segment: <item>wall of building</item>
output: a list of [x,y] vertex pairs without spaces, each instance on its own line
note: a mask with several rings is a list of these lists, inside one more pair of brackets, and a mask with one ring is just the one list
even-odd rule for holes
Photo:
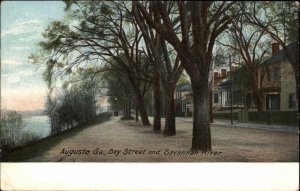
[[275,68],[280,68],[281,64],[279,63],[277,64],[272,64],[268,66],[268,68],[270,71],[270,80],[267,79],[267,73],[263,67],[259,68],[258,73],[258,84],[260,84],[261,78],[261,77],[262,72],[266,72],[265,73],[263,76],[262,88],[279,87],[280,87],[280,77],[279,75],[279,80],[274,80],[273,75],[273,71],[274,73]]
[[190,95],[186,95],[186,96],[182,102],[182,112],[187,112],[187,109],[189,112],[193,112],[193,97]]
[[293,69],[290,63],[288,62],[284,62],[282,63],[281,64],[281,86],[280,103],[280,107],[281,111],[290,111],[297,110],[297,104],[296,102],[295,108],[289,108],[289,95],[291,94],[295,94],[296,90],[296,85],[294,73]]
[[190,91],[175,91],[174,94],[174,98],[176,99],[180,99],[187,95],[188,94],[192,92]]

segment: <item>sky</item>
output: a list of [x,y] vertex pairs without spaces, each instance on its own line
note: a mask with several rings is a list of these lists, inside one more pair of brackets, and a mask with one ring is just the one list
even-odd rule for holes
[[2,1],[1,4],[1,109],[8,109],[20,111],[27,111],[44,109],[45,99],[48,91],[46,83],[42,80],[42,75],[44,68],[41,66],[30,64],[28,61],[28,56],[38,50],[38,42],[43,41],[42,33],[45,29],[53,20],[63,20],[65,4],[61,1]]

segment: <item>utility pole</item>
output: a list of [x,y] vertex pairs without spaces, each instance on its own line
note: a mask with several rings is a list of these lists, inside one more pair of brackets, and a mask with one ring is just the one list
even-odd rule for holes
[[233,125],[233,72],[232,74],[233,70],[232,69],[231,56],[229,55],[230,72],[231,86],[231,97],[230,95],[231,101],[231,125]]
[[138,112],[138,107],[136,103],[136,122],[138,122],[139,118],[138,117],[139,113]]
[[210,77],[211,75],[211,79],[209,91],[209,101],[210,117],[210,123],[211,123],[215,122],[213,120],[213,102],[214,96],[213,92],[214,84],[214,61],[212,61],[211,73]]

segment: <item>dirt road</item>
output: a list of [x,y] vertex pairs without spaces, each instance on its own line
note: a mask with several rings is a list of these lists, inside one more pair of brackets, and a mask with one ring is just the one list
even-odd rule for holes
[[299,161],[299,135],[288,133],[263,130],[234,128],[216,127],[211,127],[213,152],[208,153],[194,152],[190,151],[192,136],[192,123],[177,120],[176,124],[177,130],[177,135],[172,137],[166,137],[161,134],[157,134],[152,131],[152,127],[143,127],[140,122],[130,121],[122,121],[117,118],[112,118],[112,120],[104,123],[88,127],[72,137],[64,140],[41,155],[27,161],[50,162],[133,162],[260,162],[282,162]]

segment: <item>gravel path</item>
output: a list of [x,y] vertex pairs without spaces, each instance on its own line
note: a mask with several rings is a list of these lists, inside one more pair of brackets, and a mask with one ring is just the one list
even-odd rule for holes
[[192,124],[188,122],[179,120],[176,122],[177,130],[177,135],[172,137],[166,137],[161,134],[157,134],[152,131],[152,127],[142,127],[141,122],[129,121],[122,121],[115,117],[110,121],[88,127],[72,137],[64,140],[41,155],[33,158],[27,161],[50,162],[122,162],[299,162],[299,135],[288,133],[263,130],[219,127],[211,126],[213,151],[209,153],[194,152],[190,152],[192,135]]

